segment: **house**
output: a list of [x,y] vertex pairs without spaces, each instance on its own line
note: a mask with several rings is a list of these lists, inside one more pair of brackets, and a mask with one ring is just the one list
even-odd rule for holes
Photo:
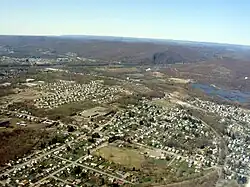
[[22,180],[19,184],[19,185],[24,186],[28,185],[29,183],[29,181],[27,180]]

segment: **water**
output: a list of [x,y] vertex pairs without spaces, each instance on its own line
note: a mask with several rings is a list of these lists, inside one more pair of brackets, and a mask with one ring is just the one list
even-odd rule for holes
[[199,89],[206,93],[207,95],[212,96],[217,96],[225,100],[242,103],[245,103],[250,101],[250,93],[244,93],[240,91],[236,90],[229,90],[217,88],[211,85],[197,83],[193,83],[192,86],[192,88]]

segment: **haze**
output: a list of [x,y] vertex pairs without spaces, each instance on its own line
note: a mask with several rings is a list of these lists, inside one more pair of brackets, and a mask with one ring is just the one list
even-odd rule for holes
[[198,0],[172,0],[168,1],[158,0],[122,0],[116,1],[112,0],[91,0],[51,1],[47,0],[41,1],[25,0],[27,1],[7,0],[0,0],[0,25],[0,35],[91,35],[114,36],[154,38],[212,42],[250,45],[250,38],[248,34],[250,31],[249,21],[250,17],[250,2],[246,0],[237,1],[235,0],[206,0],[202,1]]

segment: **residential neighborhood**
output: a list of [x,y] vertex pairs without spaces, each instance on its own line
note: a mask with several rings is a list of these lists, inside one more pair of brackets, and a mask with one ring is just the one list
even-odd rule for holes
[[[101,125],[97,128],[90,127],[87,132],[82,130],[86,127],[80,127],[71,133],[67,131],[66,125],[58,124],[58,133],[62,135],[63,140],[37,151],[31,156],[25,157],[5,164],[9,167],[2,171],[1,180],[2,185],[18,186],[24,183],[33,186],[47,186],[56,184],[59,185],[79,186],[109,184],[117,183],[129,186],[148,181],[155,182],[168,182],[177,180],[194,175],[204,175],[217,169],[220,149],[216,135],[201,121],[190,115],[186,109],[176,108],[164,108],[154,105],[148,99],[144,99],[136,105],[130,105],[124,110],[119,111],[114,115],[109,117],[106,123]],[[155,175],[155,171],[148,167],[153,164],[156,167],[164,167],[161,165],[158,166],[158,162],[165,165],[167,174],[164,178],[164,171],[161,176]],[[131,159],[132,160],[119,161],[118,155]],[[170,179],[166,176],[175,176],[178,172],[178,179]]]
[[46,93],[43,97],[40,98],[35,100],[35,105],[39,108],[43,108],[50,109],[69,103],[83,101],[88,100],[92,100],[93,102],[102,103],[108,103],[118,99],[119,97],[118,93],[122,93],[125,90],[118,86],[109,87],[105,87],[102,83],[102,81],[92,81],[88,84],[78,84],[73,81],[66,81],[60,80],[60,81],[52,83],[44,84],[40,84],[38,88],[38,90],[40,90]]
[[250,148],[249,144],[250,138],[249,140],[250,124],[250,114],[248,110],[234,106],[228,105],[217,104],[212,102],[207,101],[203,101],[199,99],[195,99],[189,102],[191,104],[202,109],[206,110],[207,112],[214,113],[221,118],[219,122],[224,125],[225,129],[222,135],[226,143],[228,150],[228,154],[227,154],[224,162],[225,178],[230,180],[235,179],[239,181],[239,182],[244,181],[250,176],[250,151],[249,153]]

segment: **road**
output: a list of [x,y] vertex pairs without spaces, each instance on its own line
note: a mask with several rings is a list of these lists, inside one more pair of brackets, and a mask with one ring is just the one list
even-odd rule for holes
[[[36,186],[40,184],[44,181],[52,177],[54,177],[54,175],[73,165],[74,163],[75,162],[76,162],[82,159],[85,155],[81,157],[80,158],[73,162],[70,161],[70,164],[68,164],[58,170],[57,170],[45,177],[41,179],[31,186]],[[67,159],[63,159],[60,157],[54,155],[54,157],[56,157],[62,160],[64,160],[68,161]]]
[[110,124],[117,115],[117,113],[113,116],[112,117],[108,122],[107,122],[94,130],[94,134],[96,132],[100,132],[104,127]]
[[131,182],[122,178],[120,178],[114,175],[98,170],[82,164],[78,163],[77,162],[81,160],[84,156],[80,158],[75,161],[71,161],[67,159],[57,156],[54,157],[70,162],[71,164],[68,165],[77,165],[89,170],[91,170],[101,174],[109,176],[109,177],[117,179],[130,184],[135,184]]
[[[40,186],[38,185],[50,178],[55,178],[60,179],[54,176],[55,175],[60,172],[71,166],[76,165],[80,166],[86,169],[91,170],[95,172],[99,173],[103,175],[109,176],[109,177],[117,179],[122,181],[126,183],[133,184],[133,183],[122,178],[120,178],[111,174],[101,171],[95,169],[84,165],[77,162],[81,160],[87,155],[85,155],[74,161],[71,161],[67,159],[54,155],[52,156],[54,157],[68,162],[71,164],[68,164],[56,171],[55,171],[49,175],[41,179],[32,185],[33,186]],[[72,184],[65,181],[61,179],[59,180],[66,183],[67,184],[71,184],[72,186]]]
[[[224,142],[225,146],[224,148],[225,154],[228,152],[228,149],[225,143],[223,138],[221,136],[213,127],[209,125],[204,121],[195,117],[196,116],[192,116],[197,120],[200,120],[202,123],[203,124],[215,134],[220,141],[220,142]],[[199,110],[206,113],[209,112],[199,107],[194,106],[190,104],[176,99],[176,103],[181,105],[184,106],[195,109]],[[223,172],[222,168],[225,167],[227,160],[228,159],[225,159],[223,164],[218,171],[219,173],[218,172],[219,176],[219,179],[223,178],[222,177],[222,170]],[[218,165],[220,161],[220,158],[221,160],[223,156],[222,153],[222,149],[219,145],[219,156],[217,162]],[[219,181],[220,180],[218,180],[217,185]]]
[[168,164],[167,166],[169,166],[173,163],[176,158],[176,155]]
[[30,160],[20,164],[16,165],[11,169],[10,169],[0,175],[6,175],[10,173],[15,170],[15,169],[20,168],[27,165],[28,164],[32,162],[30,161],[35,161],[40,159],[43,158],[43,157],[53,153],[54,152],[61,149],[65,147],[65,145],[63,145],[59,147],[54,149],[39,156],[35,158],[30,159]]
[[[18,168],[25,166],[33,161],[36,161],[43,158],[44,157],[51,154],[56,151],[60,150],[66,147],[66,144],[61,145],[63,146],[58,147],[40,155],[37,157],[31,159],[23,163],[15,165],[13,168],[8,170],[1,174],[2,175],[6,175],[12,172]],[[33,184],[36,185],[47,179],[52,177],[55,178],[54,175],[68,167],[74,164],[79,165],[80,165],[82,164],[80,164],[76,162],[80,160],[85,156],[81,157],[77,160],[73,162],[66,159],[65,160],[71,163],[56,171],[52,173],[48,176],[38,181],[38,183]],[[85,169],[90,169],[96,172],[118,179],[127,183],[130,183],[133,184],[129,181],[127,181],[123,179],[101,171],[96,170],[87,166],[82,165],[82,168],[83,167],[87,168]],[[94,132],[98,132],[104,127],[107,125],[109,125],[111,121],[115,118],[115,114],[109,121],[100,127],[94,130]],[[99,148],[100,148],[107,145],[107,142],[104,143],[92,150],[92,152]],[[73,141],[68,142],[69,144],[79,139],[86,137],[85,133],[84,135],[79,136],[76,140],[71,140]],[[62,180],[61,180],[62,182],[64,181]],[[59,158],[62,159],[64,158]],[[1,182],[0,184],[2,184]]]
[[[45,156],[52,154],[54,152],[66,147],[66,144],[64,144],[61,146],[56,148],[51,150],[51,151],[44,153],[41,155],[35,158],[33,158],[23,163],[16,165],[11,169],[8,170],[1,174],[2,175],[6,175],[10,173],[16,169],[27,165],[28,164],[32,162],[30,161],[35,161],[40,159],[44,157]],[[81,136],[76,139],[79,139],[87,136],[85,134]],[[76,140],[73,140],[69,142],[67,143],[69,144],[75,141]]]
[[71,183],[66,181],[54,176],[51,176],[51,178],[55,178],[54,179],[62,182],[71,186],[74,185],[72,186],[77,186],[72,184]]
[[[8,170],[3,173],[2,172],[0,176],[2,175],[6,175],[14,171],[15,169],[25,166],[33,161],[38,160],[44,157],[45,156],[49,155],[56,151],[66,147],[66,144],[65,144],[61,146],[43,154],[35,158],[33,158],[23,163],[15,165],[13,168]],[[109,125],[111,121],[115,118],[116,115],[114,115],[109,121],[100,127],[94,130],[94,132],[99,132],[104,126]],[[85,133],[84,135],[78,137],[77,139],[80,139],[86,137]],[[67,143],[69,144],[73,142],[77,140],[73,140],[69,142]],[[12,112],[15,113],[17,112]]]
[[173,102],[185,107],[192,108],[193,109],[200,110],[204,112],[206,112],[204,109],[197,107],[186,102],[179,100],[175,98],[171,97],[172,101]]

